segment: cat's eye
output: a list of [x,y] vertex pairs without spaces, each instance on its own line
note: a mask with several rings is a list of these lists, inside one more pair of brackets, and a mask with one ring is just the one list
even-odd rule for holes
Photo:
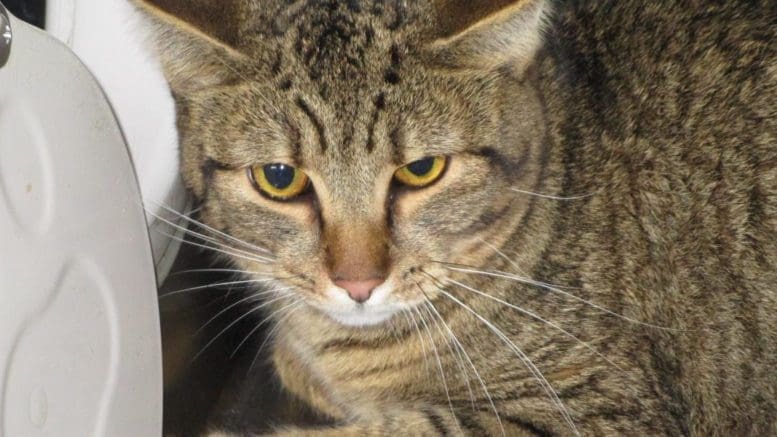
[[256,165],[248,168],[248,177],[254,187],[263,194],[275,200],[289,200],[306,192],[310,185],[308,176],[300,170],[290,165],[278,163],[263,165]]
[[400,168],[395,172],[394,176],[397,181],[407,186],[418,188],[427,186],[439,179],[446,167],[448,160],[444,157],[428,157],[413,162]]

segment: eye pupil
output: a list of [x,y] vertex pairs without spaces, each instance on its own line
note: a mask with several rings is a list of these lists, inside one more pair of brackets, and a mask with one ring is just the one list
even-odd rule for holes
[[429,173],[432,169],[434,165],[434,158],[425,158],[411,163],[407,165],[408,171],[417,176],[423,176]]
[[295,174],[295,170],[293,167],[283,164],[270,164],[263,167],[264,176],[269,184],[278,189],[284,189],[290,186],[294,182]]

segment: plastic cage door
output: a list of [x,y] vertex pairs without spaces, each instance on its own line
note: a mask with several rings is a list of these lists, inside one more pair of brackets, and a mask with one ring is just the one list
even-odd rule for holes
[[97,83],[68,48],[46,34],[6,14],[0,4],[0,53],[0,436],[49,436],[154,436],[162,433],[162,368],[156,285],[151,251],[138,186],[127,149],[113,113]]

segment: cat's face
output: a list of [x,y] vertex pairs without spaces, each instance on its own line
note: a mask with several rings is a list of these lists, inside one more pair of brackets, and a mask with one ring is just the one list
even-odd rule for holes
[[[532,24],[540,15],[538,6],[512,6],[495,24],[475,13],[476,22],[450,24],[439,18],[439,9],[422,5],[415,8],[392,2],[319,2],[309,8],[266,4],[262,15],[251,2],[236,2],[242,28],[263,28],[252,33],[241,30],[243,44],[221,36],[217,42],[198,34],[184,34],[180,26],[167,31],[172,46],[197,52],[199,59],[166,59],[172,49],[163,52],[163,60],[178,100],[184,177],[203,205],[202,220],[244,243],[227,240],[232,261],[261,280],[267,278],[291,298],[299,298],[347,326],[375,325],[436,295],[438,282],[445,274],[440,262],[479,266],[514,230],[526,210],[522,199],[510,194],[510,187],[530,184],[536,179],[543,141],[542,111],[537,95],[523,78],[525,53],[537,24],[506,55],[497,49],[483,54],[482,32],[498,32],[512,19]],[[445,32],[449,38],[430,37],[434,25],[460,27]]]

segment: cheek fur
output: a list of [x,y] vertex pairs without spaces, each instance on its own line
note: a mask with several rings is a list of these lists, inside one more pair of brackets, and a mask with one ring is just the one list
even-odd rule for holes
[[316,256],[319,237],[316,213],[312,205],[302,203],[278,202],[268,199],[257,192],[245,176],[245,172],[241,170],[219,172],[212,180],[211,195],[208,205],[213,220],[228,224],[230,234],[249,243],[268,248],[278,260],[302,264],[301,261]]

